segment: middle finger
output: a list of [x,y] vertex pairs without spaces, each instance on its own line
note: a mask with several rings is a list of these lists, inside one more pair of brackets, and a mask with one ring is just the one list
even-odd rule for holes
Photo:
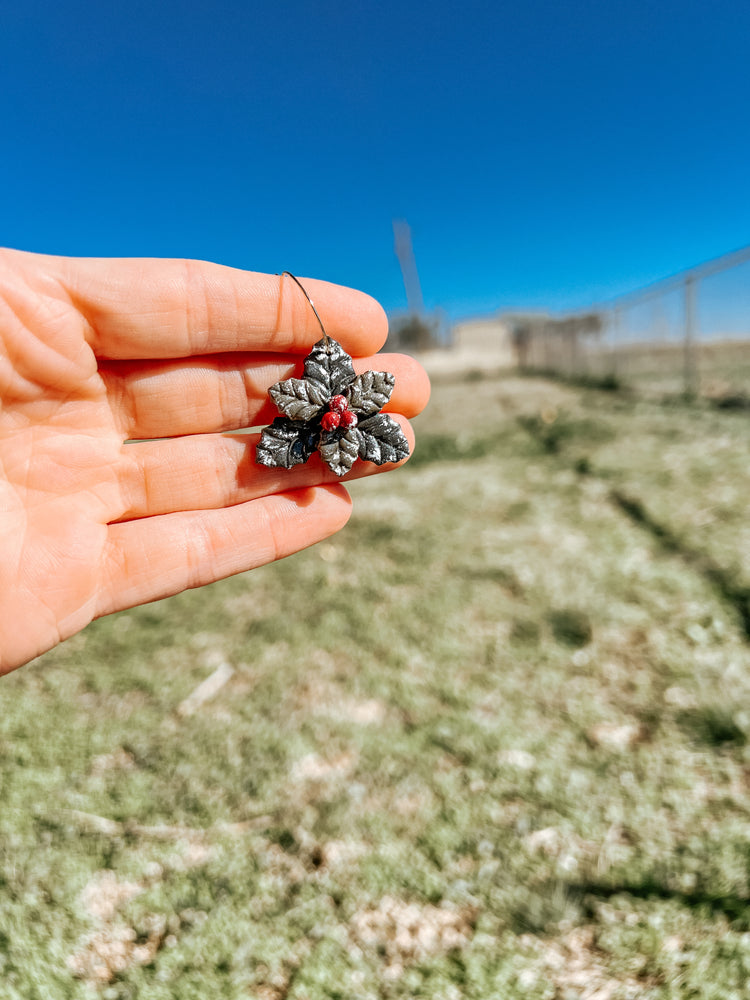
[[[102,364],[100,369],[118,426],[126,438],[145,439],[227,431],[269,423],[279,414],[268,395],[268,387],[283,379],[303,376],[303,360],[296,355],[249,354],[221,354],[189,359],[149,362],[110,362]],[[407,355],[384,354],[373,357],[352,359],[357,374],[369,370],[391,371],[395,376],[395,389],[386,409],[412,417],[422,410],[429,396],[429,383],[421,367]]]

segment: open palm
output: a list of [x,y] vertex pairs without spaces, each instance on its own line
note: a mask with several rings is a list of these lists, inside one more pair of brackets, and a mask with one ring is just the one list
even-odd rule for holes
[[[0,674],[13,669],[83,628],[95,617],[172,594],[275,560],[330,535],[345,524],[350,510],[346,490],[317,457],[291,471],[261,467],[254,461],[257,436],[226,433],[267,423],[277,413],[266,398],[269,384],[301,373],[302,359],[320,333],[315,315],[291,281],[195,261],[67,259],[2,250],[0,254]],[[353,357],[357,372],[367,370],[387,331],[383,310],[366,294],[308,279],[304,280],[328,331]],[[396,355],[378,361],[397,376],[389,411],[409,417],[420,411],[429,392],[425,373],[409,358]],[[359,461],[348,478],[381,470]]]

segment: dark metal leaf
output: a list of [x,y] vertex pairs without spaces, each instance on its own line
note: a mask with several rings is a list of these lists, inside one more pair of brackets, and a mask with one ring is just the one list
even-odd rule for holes
[[381,410],[389,400],[395,383],[395,376],[388,372],[369,371],[357,377],[349,387],[346,392],[350,408],[360,416],[369,416]]
[[322,441],[318,448],[323,459],[332,471],[338,476],[342,476],[350,471],[356,459],[360,449],[360,439],[356,428],[349,428],[343,434],[337,431],[332,434],[328,440]]
[[304,371],[305,379],[318,383],[328,394],[328,398],[334,395],[343,393],[344,389],[354,380],[355,376],[351,358],[344,350],[338,342],[329,338],[323,338],[313,346],[310,354],[305,358]]
[[379,413],[360,422],[357,429],[360,438],[359,455],[363,460],[372,462],[378,465],[400,461],[408,456],[410,452],[408,442],[398,423],[386,414]]
[[[266,466],[290,468],[305,462],[317,448],[326,464],[339,477],[349,472],[358,456],[380,465],[399,461],[409,455],[408,443],[398,424],[380,411],[390,399],[395,381],[392,373],[372,371],[356,377],[350,355],[335,341],[325,337],[314,345],[304,362],[304,379],[292,378],[280,381],[269,390],[270,396],[283,416],[277,418],[272,425],[263,430],[256,451],[256,461]],[[349,408],[360,419],[357,427],[342,427],[327,433],[321,430],[322,412],[332,397],[345,394]]]
[[322,385],[317,382],[293,378],[289,378],[276,384],[269,389],[269,393],[280,412],[293,420],[304,421],[310,420],[328,401],[330,397]]
[[283,417],[277,417],[273,423],[262,431],[260,440],[256,448],[256,462],[271,467],[281,467],[289,469],[296,465],[306,462],[315,450],[317,442],[317,433],[306,426]]

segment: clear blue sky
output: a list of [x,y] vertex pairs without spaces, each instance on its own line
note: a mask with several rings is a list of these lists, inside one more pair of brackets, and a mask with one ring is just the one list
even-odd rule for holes
[[393,310],[406,302],[392,243],[391,218],[409,220],[426,303],[458,316],[509,306],[575,307],[634,287],[750,242],[750,4],[745,0],[598,0],[432,3],[387,0],[268,3],[176,0],[0,1],[0,244],[34,250],[79,255],[193,256],[264,271],[287,269],[364,288]]

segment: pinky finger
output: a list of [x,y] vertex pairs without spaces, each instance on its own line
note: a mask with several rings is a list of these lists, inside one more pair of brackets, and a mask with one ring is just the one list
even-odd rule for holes
[[102,581],[96,617],[160,599],[234,575],[287,556],[332,535],[347,523],[351,510],[351,501],[343,485],[331,485],[289,491],[221,509],[177,512],[110,525],[102,572]]

